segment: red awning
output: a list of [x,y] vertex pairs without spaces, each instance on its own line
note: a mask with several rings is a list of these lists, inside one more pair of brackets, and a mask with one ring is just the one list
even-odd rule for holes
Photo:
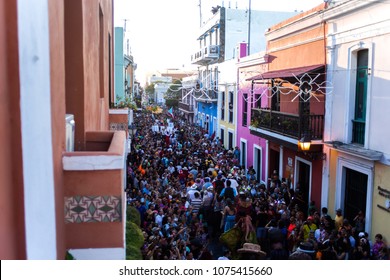
[[323,64],[315,65],[299,67],[286,69],[276,70],[271,71],[260,74],[250,78],[246,79],[248,81],[257,80],[261,80],[279,78],[288,78],[296,76],[301,76],[306,73],[312,73],[313,71],[320,70],[320,69],[325,67],[324,63]]

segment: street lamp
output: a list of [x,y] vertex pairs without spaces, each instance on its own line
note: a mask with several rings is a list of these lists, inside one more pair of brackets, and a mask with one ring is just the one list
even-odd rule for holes
[[301,138],[298,142],[298,146],[300,150],[301,151],[302,151],[306,152],[310,150],[311,142],[310,138],[309,137],[305,135],[305,136]]
[[133,123],[132,122],[129,126],[128,124],[128,130],[131,137],[132,139],[135,135],[137,130],[137,126]]

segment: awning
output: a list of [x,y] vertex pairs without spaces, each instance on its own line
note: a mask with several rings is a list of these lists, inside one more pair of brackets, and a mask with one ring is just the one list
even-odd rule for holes
[[261,80],[279,78],[288,78],[296,76],[301,76],[306,73],[311,73],[318,70],[324,70],[325,66],[324,64],[317,64],[319,65],[314,65],[285,69],[270,71],[260,74],[250,78],[246,79],[248,81],[257,80]]

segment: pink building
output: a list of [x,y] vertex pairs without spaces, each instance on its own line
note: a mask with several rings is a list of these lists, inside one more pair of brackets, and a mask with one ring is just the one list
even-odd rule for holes
[[237,137],[236,142],[241,152],[241,164],[247,168],[252,166],[256,172],[256,177],[258,182],[267,182],[267,161],[266,140],[250,133],[251,120],[251,109],[256,108],[267,107],[269,101],[265,98],[261,98],[261,95],[266,91],[266,87],[261,83],[257,83],[254,81],[247,81],[248,78],[266,71],[268,66],[267,63],[267,57],[264,52],[258,53],[246,57],[247,43],[239,43],[239,57],[237,65],[238,72],[237,99],[237,128],[236,133]]
[[0,143],[1,158],[0,163],[0,203],[1,207],[0,226],[0,259],[64,259],[67,251],[71,251],[76,259],[125,259],[125,197],[124,193],[126,146],[126,131],[110,131],[109,101],[113,96],[113,0],[84,1],[64,0],[14,1],[0,0],[0,42],[0,54],[4,59],[0,67],[1,126],[3,131]]
[[[326,23],[322,20],[320,11],[326,8],[326,2],[316,7],[293,17],[269,28],[266,34],[267,43],[268,71],[264,72],[262,68],[255,68],[261,73],[255,73],[249,79],[255,85],[265,85],[267,89],[257,106],[251,108],[251,133],[259,137],[257,142],[263,143],[261,139],[266,139],[266,175],[268,179],[275,170],[280,179],[284,178],[291,183],[291,187],[299,189],[306,204],[313,200],[318,208],[320,207],[322,192],[322,168],[326,158],[323,153],[323,137],[325,106],[325,90],[322,85],[326,79],[326,59],[325,36],[327,28]],[[312,143],[308,150],[304,150],[299,147],[300,142]]]

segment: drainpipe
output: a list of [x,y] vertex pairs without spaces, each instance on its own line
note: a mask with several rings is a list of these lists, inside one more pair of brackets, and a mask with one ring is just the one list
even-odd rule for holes
[[[321,194],[321,207],[328,207],[329,197],[329,179],[330,161],[330,157],[331,149],[324,144],[323,148],[326,155],[326,160],[323,165],[323,172]],[[324,129],[324,137],[327,136],[327,138],[323,141],[332,141],[332,117],[333,99],[333,94],[327,94],[325,98],[326,98],[325,116],[325,120],[328,119],[324,124],[328,124]],[[335,40],[334,35],[330,35],[330,46],[326,46],[327,39],[325,31],[325,21],[324,24],[324,32],[325,62],[325,66],[327,62],[326,56],[328,51],[331,59],[331,68],[329,72],[327,68],[326,80],[328,81],[333,79],[333,74],[335,66],[335,58],[334,54],[335,44]],[[332,28],[332,32],[335,30]]]

